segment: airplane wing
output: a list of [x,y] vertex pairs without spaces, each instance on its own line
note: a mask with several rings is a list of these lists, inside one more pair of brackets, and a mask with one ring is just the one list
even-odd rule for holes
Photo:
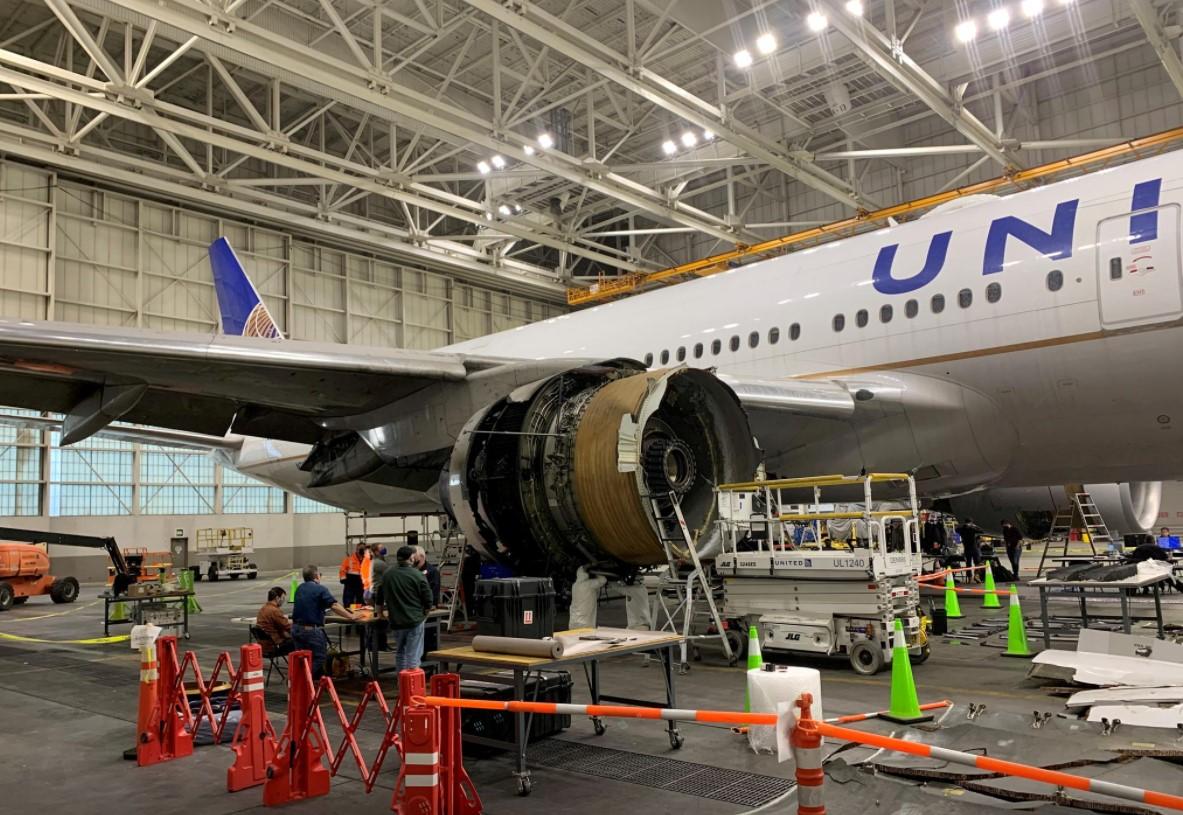
[[[214,450],[234,451],[240,449],[244,441],[242,437],[236,435],[218,436],[131,426],[113,422],[93,435],[124,441],[203,452]],[[0,413],[0,426],[20,428],[41,431],[61,431],[65,419]]]
[[184,334],[61,323],[0,320],[0,404],[65,414],[63,444],[74,443],[117,420],[215,436],[225,435],[231,429],[244,434],[312,443],[322,436],[318,419],[344,415],[356,415],[390,403],[437,382],[464,380],[471,372],[498,364],[490,361],[444,353],[289,341],[280,343],[258,338]]

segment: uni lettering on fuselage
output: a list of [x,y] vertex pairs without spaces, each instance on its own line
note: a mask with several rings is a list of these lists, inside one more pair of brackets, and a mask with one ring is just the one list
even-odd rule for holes
[[[1001,216],[992,221],[988,231],[983,254],[982,275],[988,275],[1003,272],[1008,239],[1013,238],[1035,249],[1051,260],[1071,258],[1079,198],[1059,202],[1053,213],[1050,232],[1015,216]],[[934,234],[930,240],[924,263],[919,272],[905,277],[896,277],[893,271],[894,261],[899,243],[883,246],[877,254],[872,277],[874,288],[882,294],[904,294],[918,290],[934,280],[944,267],[953,234],[951,230]],[[1140,182],[1135,185],[1132,194],[1130,224],[1130,244],[1150,242],[1158,237],[1158,210],[1162,178]]]

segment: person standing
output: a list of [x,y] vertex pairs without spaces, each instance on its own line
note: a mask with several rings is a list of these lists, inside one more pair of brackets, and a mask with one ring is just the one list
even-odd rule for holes
[[281,587],[276,586],[269,590],[266,603],[260,608],[256,618],[256,626],[264,632],[270,641],[270,647],[263,643],[265,655],[269,656],[273,655],[277,656],[289,654],[295,648],[291,635],[292,623],[281,609],[286,598],[286,591]]
[[1014,581],[1019,581],[1020,556],[1021,558],[1023,534],[1010,520],[1003,519],[1002,524],[1003,536],[1007,555],[1009,560]]
[[428,561],[425,550],[420,546],[416,546],[413,561],[418,569],[422,572],[432,593],[433,606],[439,606],[442,593],[442,579],[438,567]]
[[981,578],[977,569],[972,568],[982,565],[982,558],[979,546],[979,539],[982,529],[975,524],[972,518],[966,518],[964,522],[956,528],[956,532],[960,535],[964,552],[966,567],[974,570],[969,572],[970,576],[970,582],[979,582]]
[[396,648],[396,667],[399,672],[420,667],[423,650],[423,639],[426,617],[433,605],[431,590],[424,576],[417,567],[415,562],[416,548],[402,545],[396,552],[396,566],[386,568],[380,588],[376,593],[377,613],[380,617],[385,612],[390,628],[394,635]]
[[365,542],[358,542],[354,553],[346,556],[341,563],[339,570],[339,577],[343,587],[342,604],[347,608],[355,604],[363,604],[365,592],[371,589],[371,562]]
[[370,581],[369,596],[366,597],[366,603],[372,602],[372,595],[376,594],[381,584],[382,576],[385,572],[388,565],[386,559],[388,550],[386,546],[382,545],[373,547],[371,552]]
[[302,574],[304,582],[298,587],[293,598],[292,625],[292,637],[296,650],[311,650],[313,679],[317,679],[323,674],[328,654],[328,640],[324,625],[326,611],[331,610],[340,617],[350,621],[356,621],[355,615],[339,603],[320,582],[320,572],[317,566],[310,564],[303,568]]

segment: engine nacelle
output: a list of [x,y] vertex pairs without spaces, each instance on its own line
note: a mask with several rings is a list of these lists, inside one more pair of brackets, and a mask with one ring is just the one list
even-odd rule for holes
[[[1007,519],[1017,522],[1026,534],[1031,531],[1025,527],[1026,513],[1041,513],[1053,517],[1058,508],[1068,507],[1070,499],[1063,485],[1038,487],[1013,487],[993,488],[970,494],[947,499],[950,510],[960,518],[972,518],[976,523],[989,531],[998,532],[1001,519]],[[1149,532],[1157,522],[1161,501],[1161,481],[1087,484],[1083,487],[1093,499],[1106,524],[1115,535]]]
[[663,540],[658,517],[671,517],[673,493],[701,550],[710,546],[715,508],[714,484],[752,479],[759,457],[744,411],[732,391],[707,371],[684,368],[646,372],[635,363],[620,360],[571,370],[525,385],[473,415],[453,449],[447,480],[447,501],[468,542],[489,557],[509,561],[527,575],[605,562],[641,567],[666,561],[664,542],[681,551],[677,541]]

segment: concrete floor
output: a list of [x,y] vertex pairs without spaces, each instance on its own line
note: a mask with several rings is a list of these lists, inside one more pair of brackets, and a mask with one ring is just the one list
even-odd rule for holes
[[[260,789],[225,793],[225,770],[231,760],[227,747],[199,747],[191,758],[142,769],[122,758],[123,750],[132,745],[137,701],[138,656],[126,644],[88,645],[68,641],[101,636],[102,603],[93,599],[100,587],[87,585],[75,606],[54,606],[44,597],[0,615],[0,731],[3,735],[0,787],[5,799],[0,811],[29,812],[71,809],[214,815],[262,810]],[[628,801],[650,813],[696,813],[726,815],[743,811],[746,807],[575,772],[533,768],[534,795],[517,798],[508,759],[500,756],[466,762],[488,813],[600,812],[606,802]],[[985,702],[991,710],[1029,716],[1033,710],[1061,711],[1062,703],[1025,678],[1027,661],[1001,659],[997,650],[973,645],[953,645],[937,640],[930,661],[914,669],[921,701],[950,698],[960,706]],[[764,775],[787,777],[790,769],[769,756],[753,755],[745,740],[720,727],[684,724],[685,747],[672,752],[665,732],[657,723],[614,720],[603,737],[595,737],[589,722],[577,719],[561,739]],[[222,649],[236,653],[246,634],[230,617],[254,614],[272,583],[288,584],[290,576],[266,575],[259,580],[197,585],[204,613],[193,617],[188,648],[196,651],[207,674]],[[705,649],[704,659],[678,680],[679,706],[727,709],[743,705],[744,673],[731,668],[712,650]],[[826,716],[885,708],[889,700],[889,673],[861,678],[840,662],[820,662]],[[347,764],[334,782],[330,796],[289,806],[294,813],[387,812],[397,768],[392,758],[372,795],[366,796],[355,768]],[[661,672],[633,656],[608,662],[601,671],[606,690],[657,698],[661,687]],[[276,677],[268,693],[269,708],[282,712],[285,691]],[[372,757],[377,734],[371,729],[361,733],[362,750]],[[603,609],[601,621],[611,625],[624,611],[612,606]],[[1183,607],[1171,601],[1166,609],[1172,622],[1183,622]],[[576,676],[575,701],[589,701],[582,676]],[[356,698],[361,682],[344,682],[342,696]],[[975,599],[962,603],[971,620],[981,615]],[[1038,610],[1034,598],[1023,595],[1028,615]],[[283,715],[273,715],[273,724],[282,729]],[[785,803],[769,811],[788,811]],[[461,640],[445,637],[445,646]]]

